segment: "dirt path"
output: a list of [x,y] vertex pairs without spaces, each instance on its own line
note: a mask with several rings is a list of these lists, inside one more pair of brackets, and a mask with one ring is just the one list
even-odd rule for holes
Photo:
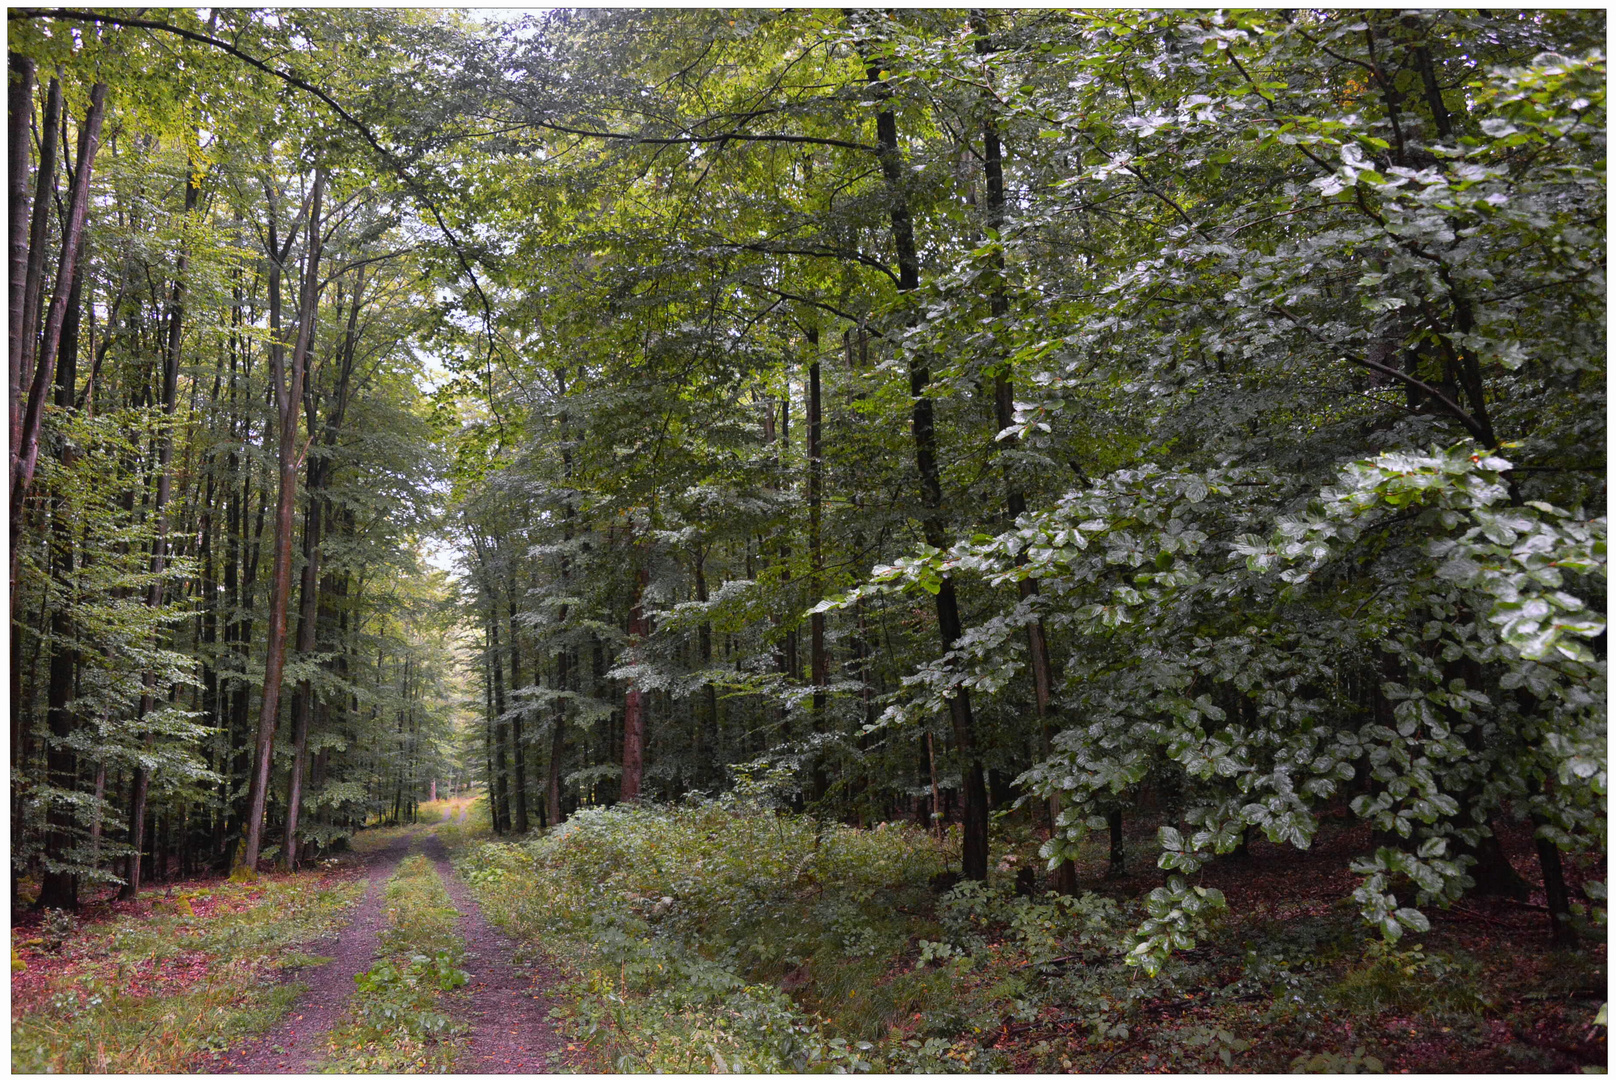
[[553,1003],[537,988],[549,980],[550,972],[513,963],[515,944],[488,924],[466,886],[456,877],[443,844],[435,834],[424,838],[423,851],[435,864],[461,917],[459,929],[468,947],[463,967],[470,975],[467,999],[460,1007],[459,1018],[471,1025],[470,1041],[454,1067],[462,1074],[530,1074],[556,1071],[550,1055],[566,1046],[547,1016]]
[[308,1073],[325,1054],[324,1036],[342,1019],[355,986],[354,976],[369,969],[377,949],[385,884],[409,849],[409,836],[399,836],[387,848],[369,857],[367,871],[369,886],[352,919],[335,940],[322,945],[319,954],[332,956],[331,962],[302,970],[298,976],[309,985],[285,1018],[261,1036],[218,1056],[211,1071],[222,1073]]

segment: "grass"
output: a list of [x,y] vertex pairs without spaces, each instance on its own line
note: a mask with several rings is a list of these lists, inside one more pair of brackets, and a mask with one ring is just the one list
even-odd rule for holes
[[611,1069],[665,1071],[769,1071],[868,1066],[877,1040],[885,1040],[915,1012],[941,1014],[953,998],[954,969],[889,970],[895,956],[914,953],[916,936],[942,937],[942,927],[911,912],[933,906],[928,880],[943,868],[935,848],[920,831],[901,826],[864,831],[793,817],[737,812],[714,802],[683,807],[582,813],[547,837],[524,845],[472,844],[465,849],[463,873],[482,898],[485,916],[524,940],[548,942],[579,975],[566,989],[575,1029],[601,1051]]
[[14,932],[14,955],[27,966],[13,972],[12,1071],[169,1073],[192,1070],[203,1052],[222,1050],[246,1036],[262,1032],[284,1015],[303,987],[286,976],[312,960],[296,947],[330,934],[363,894],[364,884],[349,874],[328,870],[316,874],[264,876],[254,883],[220,883],[179,892],[172,903],[144,895],[139,909],[79,927],[59,921],[50,938],[28,931]]
[[465,984],[464,943],[456,927],[458,916],[435,868],[424,856],[412,855],[404,860],[386,886],[379,961],[356,979],[356,991],[348,1017],[328,1036],[329,1072],[355,1073],[451,1072],[458,1048],[456,1038],[464,1029],[444,1011],[448,994]]
[[[993,849],[1006,854],[985,885],[966,883],[939,897],[929,882],[942,866],[936,842],[910,825],[860,830],[729,802],[585,811],[540,839],[497,843],[469,823],[458,840],[458,868],[480,897],[487,917],[570,973],[560,988],[566,1033],[591,1045],[604,1071],[1322,1071],[1542,1071],[1603,1054],[1602,1033],[1590,1025],[1605,978],[1603,945],[1581,954],[1550,954],[1507,933],[1481,937],[1462,924],[1389,948],[1363,924],[1332,879],[1306,888],[1307,865],[1292,852],[1227,865],[1225,886],[1273,899],[1266,909],[1244,904],[1203,928],[1198,947],[1170,958],[1154,979],[1123,962],[1145,915],[1141,896],[1162,879],[1140,851],[1134,876],[1074,898],[1014,895],[1014,869],[1033,862],[1033,840],[1000,822]],[[1104,851],[1084,855],[1103,867]]]

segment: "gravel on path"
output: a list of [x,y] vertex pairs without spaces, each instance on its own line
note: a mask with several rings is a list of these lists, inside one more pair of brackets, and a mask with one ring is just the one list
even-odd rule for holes
[[442,842],[435,834],[424,838],[423,851],[434,861],[457,910],[461,913],[459,929],[467,947],[463,967],[471,977],[457,1017],[472,1026],[469,1042],[456,1064],[456,1071],[463,1074],[529,1074],[554,1072],[561,1063],[551,1058],[567,1046],[548,1016],[553,1003],[540,987],[553,980],[553,973],[544,967],[519,965],[513,960],[516,944],[489,925],[467,887],[455,875]]
[[298,977],[309,985],[284,1018],[263,1035],[217,1055],[209,1071],[217,1073],[308,1073],[325,1055],[324,1037],[343,1019],[355,987],[354,977],[370,968],[377,951],[385,884],[409,849],[410,838],[406,835],[396,838],[387,848],[368,857],[367,877],[369,886],[353,917],[335,940],[320,944],[318,955],[333,957],[329,963],[301,970]]

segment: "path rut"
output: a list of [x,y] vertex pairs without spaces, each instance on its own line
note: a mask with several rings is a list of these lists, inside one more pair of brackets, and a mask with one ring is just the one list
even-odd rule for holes
[[331,955],[332,961],[321,966],[304,969],[300,977],[309,987],[296,1001],[287,1016],[264,1034],[218,1056],[211,1071],[221,1073],[285,1074],[310,1072],[325,1056],[325,1037],[344,1016],[355,987],[354,976],[369,969],[377,952],[385,884],[409,849],[410,837],[404,834],[367,860],[368,888],[353,917],[333,941],[322,943],[318,955]]
[[435,835],[423,837],[422,850],[434,863],[460,916],[459,930],[466,943],[465,969],[471,977],[463,1000],[457,1003],[458,1017],[472,1026],[470,1037],[455,1066],[457,1072],[469,1074],[526,1074],[554,1072],[553,1057],[567,1045],[548,1017],[553,1001],[539,988],[553,979],[553,973],[542,967],[529,967],[512,962],[516,944],[493,928],[483,916],[476,900],[454,873],[441,839]]

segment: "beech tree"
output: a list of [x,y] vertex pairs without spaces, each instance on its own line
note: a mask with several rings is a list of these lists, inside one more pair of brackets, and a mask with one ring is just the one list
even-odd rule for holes
[[[13,448],[33,425],[38,467],[13,493],[14,878],[50,875],[55,904],[79,881],[140,881],[142,852],[252,866],[274,848],[293,866],[369,819],[408,820],[436,770],[474,771],[500,834],[554,827],[581,806],[674,799],[741,786],[787,812],[960,827],[948,855],[965,878],[987,877],[997,813],[1040,832],[1051,888],[1080,889],[1074,858],[1097,831],[1122,872],[1145,823],[1162,872],[1133,961],[1154,968],[1220,900],[1186,875],[1261,838],[1305,849],[1326,812],[1362,822],[1354,903],[1392,940],[1468,890],[1520,892],[1499,835],[1528,828],[1559,940],[1579,928],[1562,861],[1604,848],[1604,17],[1590,12],[563,11],[488,28],[451,12],[128,13],[18,10],[11,17]],[[453,581],[424,571],[418,551],[429,535],[457,553]]]

